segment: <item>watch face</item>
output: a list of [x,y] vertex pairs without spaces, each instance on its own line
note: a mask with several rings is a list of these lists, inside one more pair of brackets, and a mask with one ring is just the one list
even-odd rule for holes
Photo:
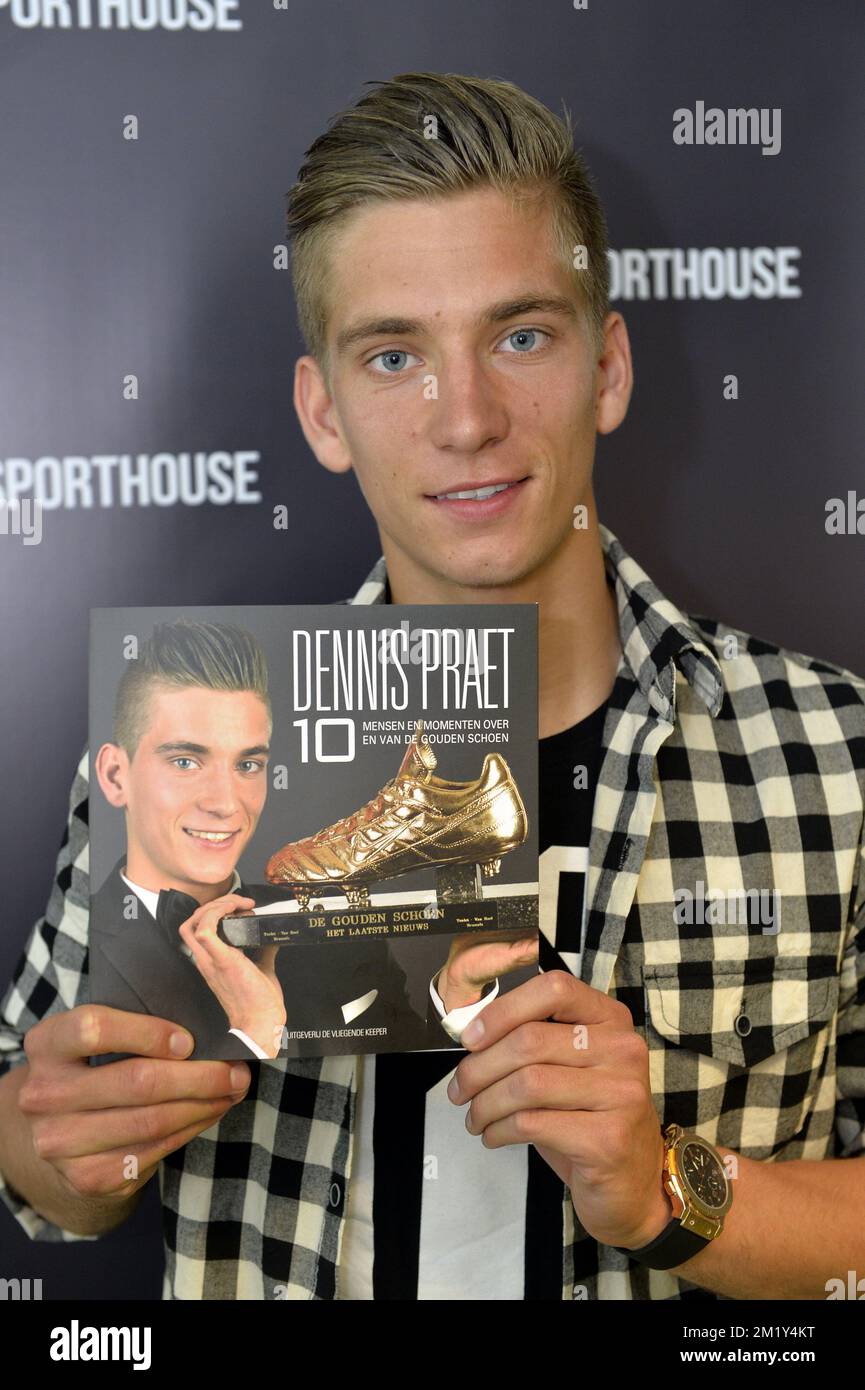
[[687,1181],[694,1194],[708,1209],[719,1209],[724,1206],[727,1195],[727,1182],[722,1166],[713,1152],[701,1144],[689,1142],[683,1148],[680,1164],[682,1175]]

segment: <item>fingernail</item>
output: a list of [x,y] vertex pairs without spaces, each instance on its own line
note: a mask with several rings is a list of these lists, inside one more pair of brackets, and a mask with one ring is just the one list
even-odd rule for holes
[[460,1090],[459,1084],[455,1074],[449,1083],[447,1090],[447,1094],[451,1101],[457,1101],[459,1096]]
[[247,1088],[250,1078],[250,1074],[247,1068],[241,1065],[232,1067],[230,1074],[230,1083],[233,1092],[241,1092]]
[[475,1018],[462,1033],[462,1041],[466,1044],[470,1045],[480,1040],[483,1036],[485,1032],[485,1026],[483,1022],[480,1018]]
[[169,1047],[172,1054],[179,1057],[187,1055],[191,1051],[193,1044],[193,1039],[188,1032],[178,1031],[171,1034],[169,1041]]

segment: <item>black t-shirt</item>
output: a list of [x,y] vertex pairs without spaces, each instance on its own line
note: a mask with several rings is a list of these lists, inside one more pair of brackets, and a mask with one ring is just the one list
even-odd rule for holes
[[[373,1128],[373,1164],[374,1298],[410,1300],[417,1298],[422,1206],[429,1184],[423,1180],[425,1110],[428,1092],[468,1054],[463,1050],[424,1053],[380,1054],[375,1058],[375,1104]],[[539,741],[539,775],[540,969],[566,968],[578,973],[591,820],[606,708],[605,704],[571,728]],[[524,1298],[528,1300],[560,1300],[562,1296],[562,1214],[564,1191],[561,1181],[530,1144],[524,1222]],[[467,1246],[465,1259],[478,1258]]]
[[[539,868],[541,896],[540,912],[542,928],[539,955],[540,969],[566,968],[579,975],[586,873],[596,781],[600,762],[604,719],[607,707],[606,703],[573,727],[539,741]],[[544,889],[550,888],[549,899],[544,898]]]

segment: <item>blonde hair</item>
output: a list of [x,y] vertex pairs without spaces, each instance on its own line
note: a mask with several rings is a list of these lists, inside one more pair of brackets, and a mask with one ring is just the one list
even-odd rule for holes
[[[326,336],[329,317],[329,252],[348,215],[366,204],[391,200],[432,199],[487,184],[517,202],[528,196],[547,196],[551,205],[554,245],[573,276],[594,347],[600,350],[609,303],[608,237],[605,217],[587,166],[573,146],[573,130],[567,108],[562,119],[517,86],[505,80],[426,72],[400,74],[389,81],[365,83],[375,89],[332,118],[328,128],[307,150],[296,181],[287,195],[287,232],[292,244],[292,272],[299,324],[308,352],[315,357],[328,381],[330,373]],[[587,269],[574,269],[575,247],[586,246]],[[432,116],[436,138],[425,137]]]
[[246,630],[229,624],[197,622],[181,619],[173,623],[156,624],[150,638],[142,644],[137,659],[129,661],[119,682],[114,711],[113,741],[124,749],[132,760],[150,717],[149,697],[155,690],[200,687],[218,691],[254,693],[262,700],[272,723],[266,658],[256,638]]

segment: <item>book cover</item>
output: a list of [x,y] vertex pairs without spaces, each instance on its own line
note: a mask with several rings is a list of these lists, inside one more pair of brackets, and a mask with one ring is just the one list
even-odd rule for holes
[[332,605],[94,609],[91,613],[90,688],[90,977],[92,1002],[168,1018],[191,1031],[195,1058],[299,1058],[341,1053],[459,1049],[461,1031],[480,1010],[538,970],[537,711],[537,605],[444,605]]

